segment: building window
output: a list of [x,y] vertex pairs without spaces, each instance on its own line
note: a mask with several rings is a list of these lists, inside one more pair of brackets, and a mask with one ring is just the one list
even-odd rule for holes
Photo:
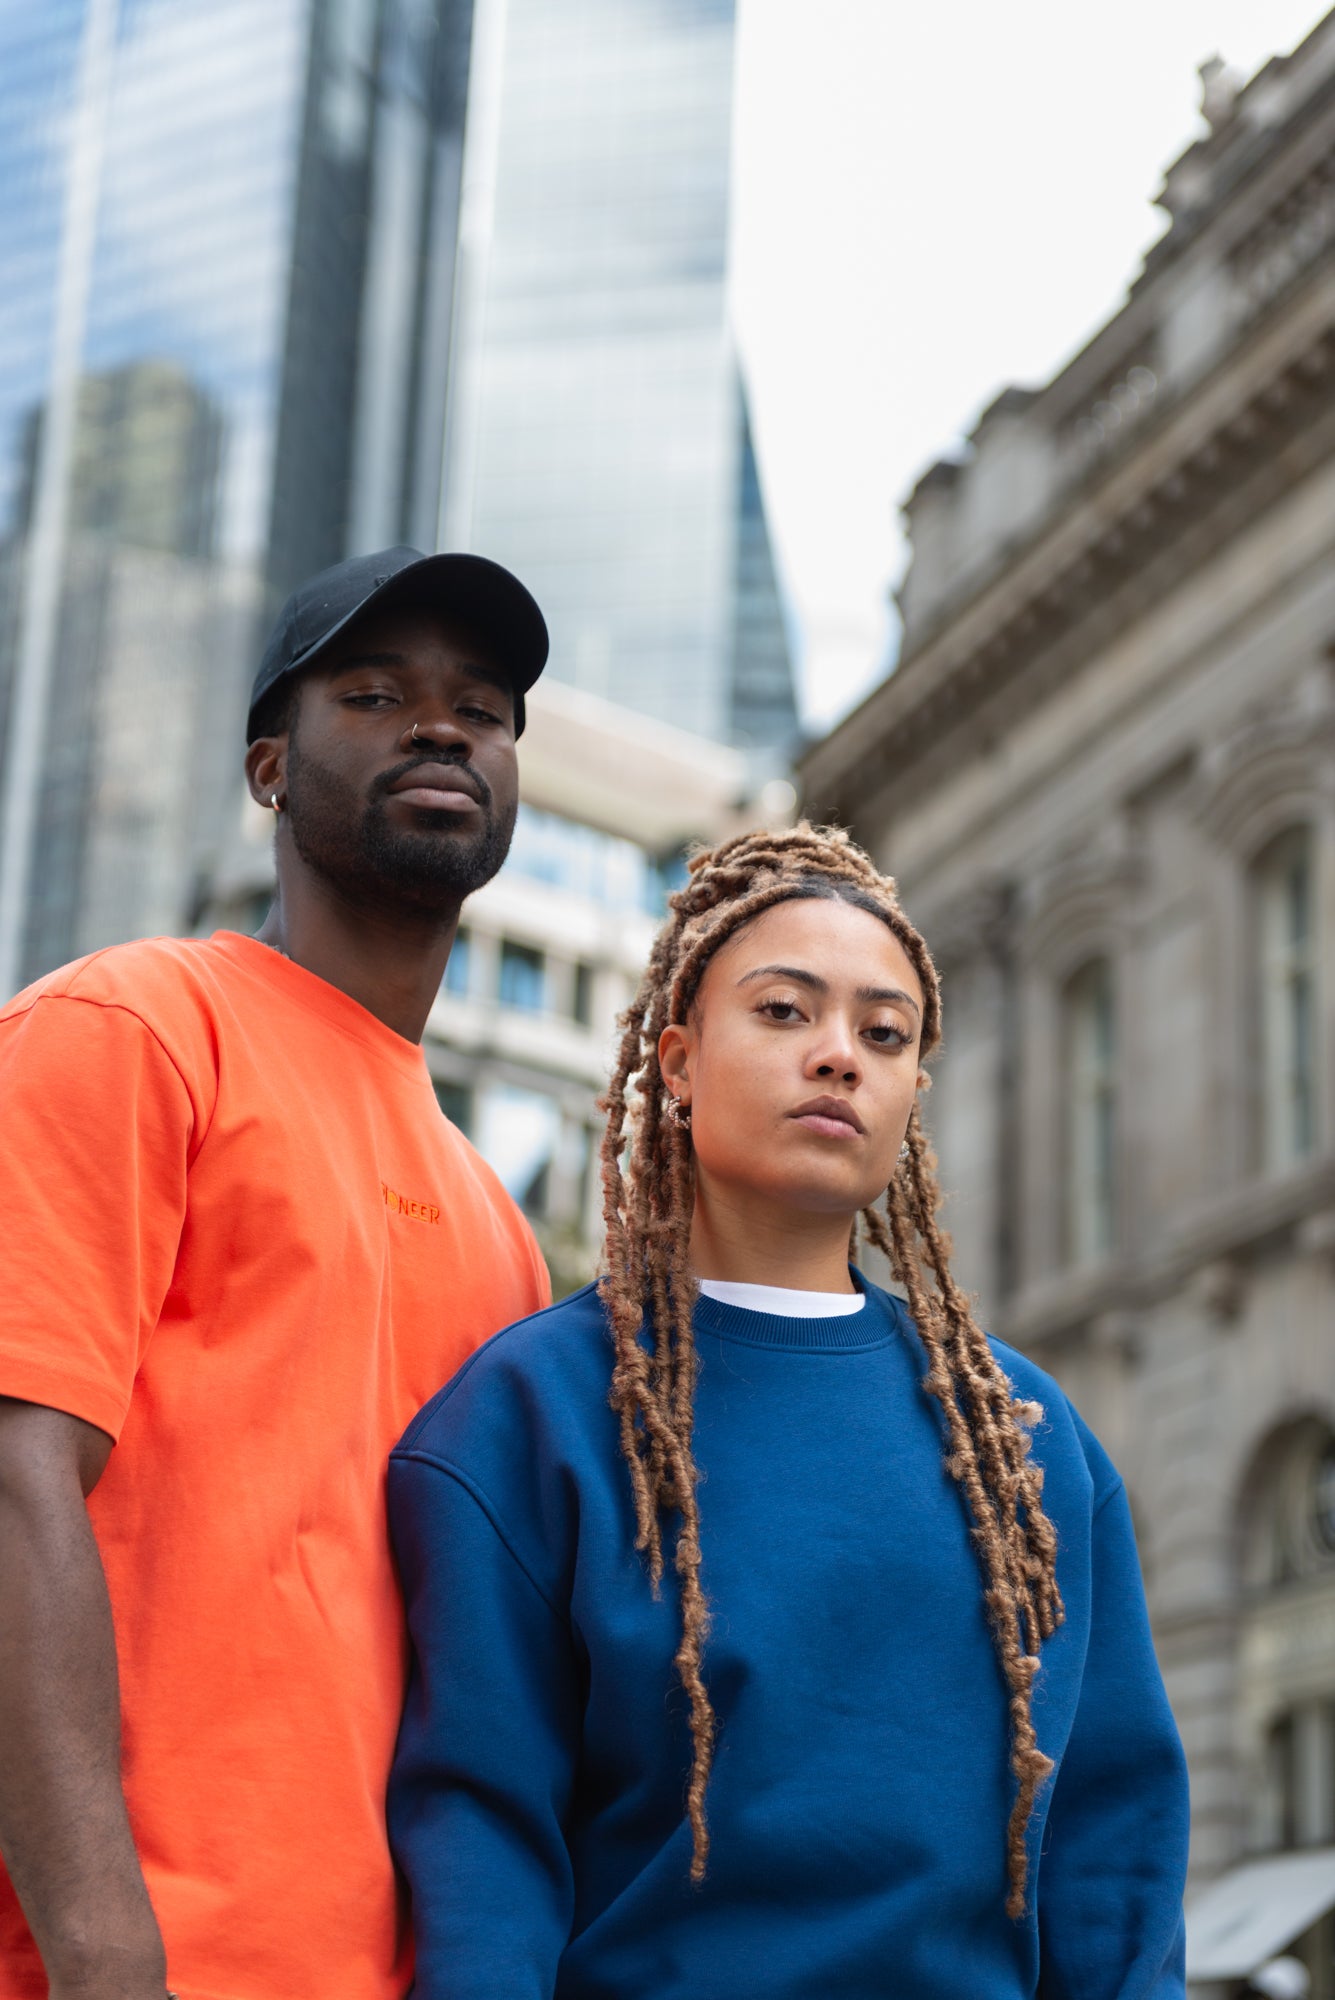
[[237,928],[250,935],[257,934],[266,922],[274,901],[273,892],[266,888],[250,895],[242,908]]
[[500,999],[503,1006],[532,1011],[544,1011],[546,1004],[546,972],[544,956],[540,951],[505,939],[501,948],[500,971]]
[[437,1080],[434,1084],[435,1095],[443,1113],[456,1128],[466,1136],[471,1135],[473,1123],[473,1109],[472,1092],[468,1087],[454,1082]]
[[1253,1802],[1253,1846],[1263,1851],[1325,1846],[1335,1840],[1335,1701],[1316,1698],[1297,1703],[1272,1717],[1263,1745],[1259,1795]]
[[593,967],[584,962],[578,962],[574,969],[572,997],[572,1015],[578,1024],[587,1027],[592,1023],[593,989]]
[[560,1108],[555,1098],[534,1090],[507,1084],[493,1084],[480,1095],[477,1142],[480,1151],[525,1213],[539,1220],[546,1217],[551,1199],[552,1168],[559,1143],[561,1127]]
[[639,912],[657,916],[665,910],[667,893],[686,877],[684,859],[674,854],[662,860],[647,853],[637,843],[521,802],[507,864],[509,873],[548,885],[615,912]]
[[1068,984],[1063,997],[1066,1222],[1066,1254],[1071,1263],[1091,1263],[1109,1254],[1114,1244],[1116,1121],[1115,1035],[1112,969],[1107,959],[1089,962]]
[[447,964],[442,984],[445,991],[459,997],[466,997],[469,992],[472,953],[470,932],[462,925],[457,931]]
[[1320,1573],[1335,1578],[1335,1434],[1318,1418],[1299,1422],[1286,1437],[1284,1449],[1270,1469],[1262,1495],[1249,1507],[1246,1528],[1245,1579],[1252,1589],[1271,1589]]
[[1293,1164],[1310,1155],[1316,1146],[1317,1068],[1317,963],[1313,855],[1310,831],[1302,827],[1280,836],[1262,855],[1255,868],[1257,968],[1259,990],[1260,1130],[1262,1166],[1273,1171]]
[[1268,1439],[1244,1488],[1239,1514],[1241,1579],[1245,1595],[1241,1636],[1239,1695],[1252,1739],[1253,1780],[1248,1789],[1252,1846],[1263,1851],[1330,1845],[1335,1839],[1335,1671],[1328,1636],[1335,1607],[1335,1432],[1323,1415],[1312,1414],[1294,1421]]

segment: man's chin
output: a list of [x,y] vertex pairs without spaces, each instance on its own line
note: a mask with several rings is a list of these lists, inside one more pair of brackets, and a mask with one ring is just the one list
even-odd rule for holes
[[430,826],[396,833],[391,841],[377,842],[369,859],[370,871],[383,889],[424,903],[433,900],[446,907],[486,885],[502,867],[509,843],[499,844],[489,828],[481,833],[456,821],[453,826]]

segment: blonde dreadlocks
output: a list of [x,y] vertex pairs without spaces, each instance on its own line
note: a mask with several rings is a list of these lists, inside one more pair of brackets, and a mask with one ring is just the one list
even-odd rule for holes
[[[924,1003],[921,1053],[929,1053],[940,1038],[940,987],[927,947],[900,908],[893,884],[842,831],[801,823],[790,831],[743,834],[692,858],[687,884],[672,896],[636,999],[623,1018],[618,1060],[603,1106],[608,1115],[601,1156],[607,1266],[599,1285],[616,1349],[611,1394],[634,1497],[637,1533],[655,1591],[662,1580],[664,1523],[676,1520],[675,1559],[683,1623],[675,1664],[688,1700],[693,1754],[686,1801],[693,1838],[692,1880],[703,1880],[709,1848],[705,1801],[716,1723],[701,1669],[710,1616],[701,1581],[700,1525],[692,1435],[697,1360],[691,1319],[698,1292],[688,1256],[695,1181],[689,1132],[671,1119],[656,1049],[664,1026],[686,1021],[706,967],[723,942],[775,904],[797,898],[833,896],[878,915],[903,946],[920,980]],[[1037,1408],[1017,1401],[949,1268],[949,1240],[936,1221],[940,1198],[935,1165],[914,1106],[903,1155],[881,1208],[864,1209],[861,1224],[901,1282],[929,1364],[923,1387],[941,1404],[948,1445],[945,1463],[962,1492],[983,1575],[985,1601],[1008,1693],[1011,1763],[1017,1789],[1007,1833],[1008,1913],[1016,1919],[1024,1912],[1027,1875],[1026,1835],[1038,1788],[1053,1767],[1038,1746],[1030,1705],[1040,1646],[1064,1617],[1055,1574],[1056,1535],[1041,1505],[1042,1473],[1028,1454]]]

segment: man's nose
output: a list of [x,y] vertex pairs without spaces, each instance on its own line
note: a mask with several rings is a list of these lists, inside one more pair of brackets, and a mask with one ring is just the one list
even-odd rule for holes
[[446,751],[468,750],[471,746],[471,734],[458,717],[447,711],[438,710],[417,713],[405,728],[401,738],[401,746],[407,751],[425,748]]

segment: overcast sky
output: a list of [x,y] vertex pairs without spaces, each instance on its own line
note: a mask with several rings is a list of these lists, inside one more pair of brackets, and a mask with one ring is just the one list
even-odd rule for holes
[[1001,385],[1044,382],[1116,308],[1165,218],[1152,204],[1166,166],[1200,133],[1198,64],[1217,51],[1245,75],[1298,42],[1326,11],[1312,0],[1023,0],[1002,8],[990,0],[739,0],[733,309],[748,377],[763,477],[783,578],[805,639],[804,706],[809,727],[831,723],[883,672],[898,638],[886,597],[905,560],[897,508],[922,469],[957,443]]

